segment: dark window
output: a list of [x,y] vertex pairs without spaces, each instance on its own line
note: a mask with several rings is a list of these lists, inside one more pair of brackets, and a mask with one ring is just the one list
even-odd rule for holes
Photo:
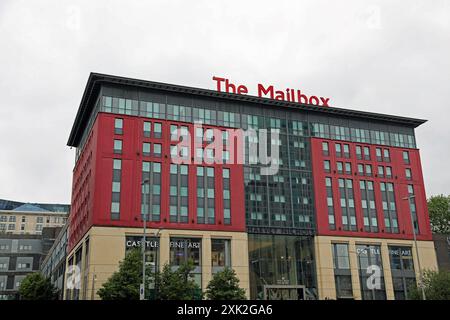
[[335,145],[336,157],[342,157],[342,149],[341,144],[337,143]]
[[115,139],[114,142],[114,153],[117,154],[121,154],[122,152],[122,140],[119,140]]
[[149,215],[147,220],[154,221],[160,221],[161,201],[161,163],[157,162],[145,162],[145,160],[142,164],[141,208],[141,214]]
[[350,158],[350,149],[348,144],[344,144],[343,146],[344,156],[346,158]]
[[231,251],[230,240],[226,239],[211,239],[211,256],[212,272],[215,273],[221,270],[225,267],[231,267]]
[[335,216],[334,208],[333,195],[332,182],[332,178],[326,176],[325,181],[325,182],[327,197],[328,214],[328,218],[329,226],[330,230],[334,230],[336,229]]
[[337,299],[346,299],[353,298],[353,293],[351,277],[350,265],[348,245],[349,244],[335,243],[332,248],[333,256],[334,273],[336,290],[336,295]]
[[112,190],[111,213],[111,219],[114,220],[119,220],[120,218],[120,202],[121,180],[121,169],[122,161],[119,159],[113,159],[113,167]]
[[151,144],[146,142],[144,142],[143,145],[143,149],[142,151],[144,156],[150,156]]
[[409,153],[408,151],[403,151],[403,158],[404,164],[410,164],[410,160]]
[[337,162],[336,164],[337,168],[337,172],[340,174],[344,173],[343,172],[343,162]]
[[231,184],[230,179],[230,169],[226,168],[223,168],[223,197],[224,217],[224,224],[231,224],[231,201],[230,188]]
[[388,246],[389,252],[393,285],[394,291],[394,295],[396,300],[404,300],[408,299],[408,292],[416,286],[416,282],[412,252],[412,247],[394,246]]
[[325,160],[324,163],[324,168],[325,172],[329,173],[331,170],[330,166],[330,162],[329,160]]
[[115,134],[123,134],[123,119],[117,118],[115,120]]
[[384,161],[383,160],[382,153],[382,149],[380,148],[376,148],[376,158],[378,162]]
[[364,160],[370,160],[370,148],[366,146],[365,148],[364,146]]
[[382,166],[378,166],[378,177],[383,178],[384,176],[384,167]]
[[356,146],[356,156],[358,160],[362,160],[362,150],[361,146]]
[[328,142],[322,142],[322,147],[323,155],[325,156],[329,156],[329,146]]
[[143,127],[143,129],[144,137],[149,138],[151,135],[151,122],[144,122]]
[[184,223],[188,223],[188,200],[189,196],[188,191],[188,166],[184,165],[170,164],[170,188],[169,192],[170,196],[170,206],[169,210],[170,216],[170,222]]
[[383,152],[383,158],[385,162],[390,162],[390,153],[389,149],[384,149]]
[[407,180],[412,180],[412,173],[410,168],[406,168],[405,171],[405,176]]

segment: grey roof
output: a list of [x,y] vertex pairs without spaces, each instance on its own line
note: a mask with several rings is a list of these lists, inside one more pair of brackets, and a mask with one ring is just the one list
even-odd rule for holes
[[347,109],[334,107],[325,107],[270,99],[247,95],[232,94],[205,89],[190,87],[157,82],[96,73],[90,73],[73,126],[70,133],[67,145],[76,147],[79,143],[84,130],[87,124],[100,88],[102,84],[113,84],[137,88],[158,90],[170,93],[181,93],[193,96],[214,98],[220,100],[227,100],[273,106],[280,106],[308,111],[321,114],[346,116],[358,119],[367,119],[408,126],[415,128],[428,120],[361,111]]
[[29,204],[27,203],[13,209],[12,211],[18,211],[35,212],[49,212],[51,211],[42,208],[35,205]]
[[70,209],[70,205],[66,204],[61,204],[39,203],[28,203],[22,202],[3,199],[0,199],[0,210],[26,211],[47,212],[65,212],[69,213]]

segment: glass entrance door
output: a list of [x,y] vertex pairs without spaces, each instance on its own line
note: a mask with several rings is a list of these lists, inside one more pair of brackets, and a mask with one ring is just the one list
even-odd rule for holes
[[303,286],[287,285],[283,286],[271,285],[264,285],[264,300],[305,300],[305,287]]

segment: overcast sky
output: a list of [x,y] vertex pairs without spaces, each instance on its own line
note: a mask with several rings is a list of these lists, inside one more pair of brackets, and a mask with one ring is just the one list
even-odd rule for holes
[[450,157],[450,0],[372,1],[351,0],[309,1],[196,1],[110,1],[36,1],[0,0],[0,198],[28,202],[70,202],[74,151],[65,145],[90,71],[191,86],[214,89],[213,75],[224,76],[248,86],[252,94],[257,83],[272,84],[281,88],[298,88],[307,93],[330,97],[332,106],[422,118],[430,120],[415,131],[420,149],[427,194],[450,194],[450,173],[447,169]]

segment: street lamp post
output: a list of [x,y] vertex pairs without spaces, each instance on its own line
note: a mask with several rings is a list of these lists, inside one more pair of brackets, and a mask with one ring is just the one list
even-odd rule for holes
[[[145,257],[146,245],[146,229],[148,210],[146,210],[147,212],[142,213],[143,223],[143,237],[141,246],[142,252],[142,282],[141,287],[142,293],[140,296],[140,300],[145,300],[145,291],[146,269],[146,261]],[[149,180],[147,179],[141,183],[141,187],[149,184]],[[147,199],[145,197],[144,200],[144,204],[148,207]],[[144,196],[146,196],[147,192],[146,193],[145,191]]]
[[[158,239],[158,245],[156,249],[155,261],[154,272],[154,300],[158,299],[157,298],[157,285],[156,278],[158,263],[158,252],[160,249],[160,242]],[[161,230],[162,229],[157,229],[159,230],[155,233],[155,237],[158,238],[160,234]]]
[[423,282],[422,270],[421,267],[420,260],[417,243],[416,232],[413,216],[412,215],[411,204],[410,200],[416,197],[414,196],[416,195],[411,195],[402,199],[404,200],[408,200],[410,209],[410,215],[412,228],[413,234],[414,244],[416,253],[419,272],[420,285],[422,294],[422,299],[426,301],[425,289],[424,291]]

